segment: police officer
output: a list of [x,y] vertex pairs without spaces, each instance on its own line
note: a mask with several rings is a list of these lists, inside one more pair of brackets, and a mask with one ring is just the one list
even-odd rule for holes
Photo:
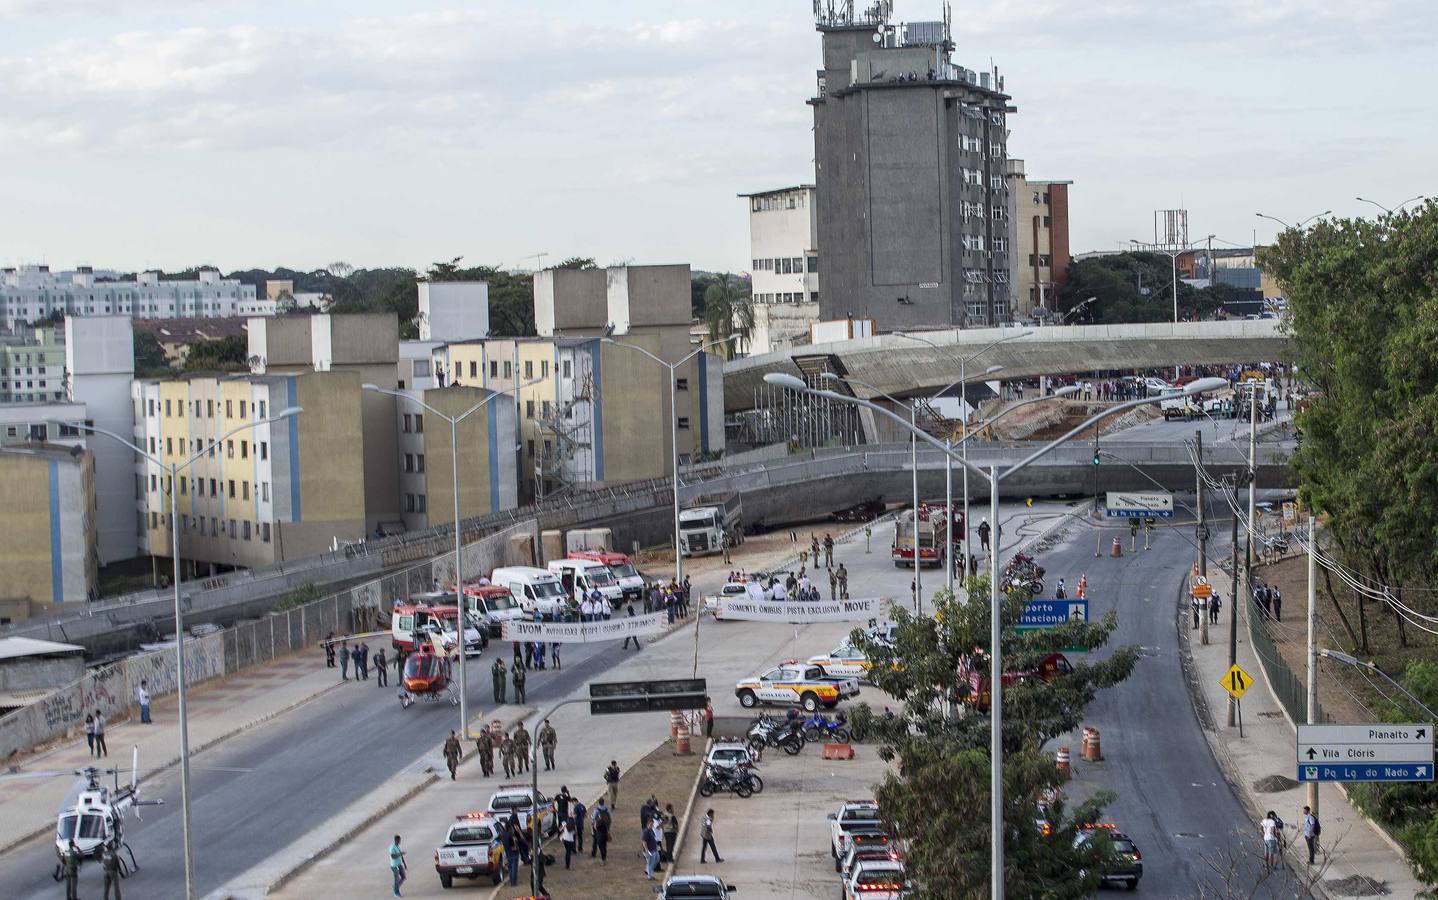
[[518,659],[513,665],[512,677],[517,703],[522,704],[526,702],[525,695],[525,683],[526,677],[525,668]]
[[493,680],[494,699],[496,703],[502,703],[506,702],[506,667],[501,659],[496,659],[491,669]]
[[111,842],[107,842],[104,847],[101,863],[104,875],[104,900],[110,900],[112,886],[114,893],[114,900],[121,900],[121,881],[120,862],[115,844]]
[[837,580],[841,598],[844,599],[849,599],[848,582],[848,573],[845,565],[841,562],[837,569]]
[[457,768],[462,751],[461,745],[456,732],[452,730],[443,747],[443,753],[452,781],[457,779]]
[[500,747],[500,751],[505,777],[512,777],[515,773],[515,745],[511,736],[507,733],[502,736]]
[[62,856],[62,863],[64,878],[66,886],[66,900],[78,900],[77,887],[78,875],[82,857],[76,844],[72,838]]
[[546,772],[555,768],[555,751],[557,747],[557,732],[551,723],[546,718],[538,734],[538,742],[543,753]]
[[516,770],[521,773],[529,771],[530,767],[531,736],[521,721],[516,727],[514,737],[514,749],[516,757]]
[[825,555],[825,562],[826,568],[831,568],[833,564],[833,557],[834,541],[830,533],[826,533],[823,544]]
[[491,733],[488,729],[483,729],[476,741],[476,750],[481,766],[483,777],[489,777],[493,775],[495,742]]

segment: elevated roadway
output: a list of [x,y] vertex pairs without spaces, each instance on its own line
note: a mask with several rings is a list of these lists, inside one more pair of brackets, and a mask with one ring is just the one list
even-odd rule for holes
[[[971,377],[991,366],[1003,366],[1003,379],[1188,365],[1230,364],[1286,358],[1290,339],[1276,319],[1177,323],[1036,327],[1031,334],[996,345],[967,367]],[[959,379],[959,360],[1023,328],[935,330],[917,334],[935,347],[898,334],[806,346],[731,361],[725,365],[725,412],[753,409],[757,392],[766,389],[762,376],[776,371],[801,377],[830,371],[865,382],[896,396],[928,396]],[[855,393],[868,400],[876,395],[855,384]]]

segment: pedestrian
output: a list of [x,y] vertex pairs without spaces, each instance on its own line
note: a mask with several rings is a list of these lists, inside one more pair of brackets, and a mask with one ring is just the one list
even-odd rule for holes
[[523,665],[525,669],[531,669],[534,665],[534,646],[532,642],[526,642],[523,642]]
[[520,642],[514,641],[512,644],[513,667],[523,667],[524,663],[523,651]]
[[532,746],[531,736],[521,721],[516,727],[514,738],[514,749],[516,757],[516,767],[519,773],[530,772],[531,745]]
[[510,886],[516,886],[518,881],[518,868],[520,860],[520,837],[515,827],[511,823],[503,829],[502,841],[504,850],[504,862],[508,875]]
[[[638,635],[626,635],[620,650],[626,649],[631,641],[633,642],[635,651],[642,650]],[[626,605],[627,616],[631,618],[635,617],[636,613],[632,601]]]
[[105,734],[106,726],[106,719],[102,712],[97,708],[94,715],[94,729],[95,755],[98,757],[108,757],[108,751]]
[[611,810],[617,809],[617,798],[621,773],[616,761],[612,759],[603,776],[606,786],[608,805]]
[[977,529],[980,539],[982,551],[986,553],[990,550],[990,543],[991,527],[985,516]]
[[714,840],[713,826],[714,822],[714,809],[707,809],[701,821],[700,829],[701,841],[701,864],[707,862],[706,855],[711,851],[717,863],[723,862]]
[[642,829],[642,835],[644,851],[645,873],[648,880],[654,880],[654,872],[660,861],[660,842],[656,838],[653,830],[647,826]]
[[561,830],[560,835],[565,853],[565,870],[570,869],[571,859],[576,850],[576,833],[573,820],[561,815]]
[[71,838],[66,849],[61,856],[61,860],[66,888],[66,900],[78,900],[77,883],[82,857],[78,848],[73,838]]
[[1279,847],[1278,833],[1281,826],[1274,811],[1270,810],[1260,824],[1261,831],[1264,847],[1264,863],[1267,870],[1271,871],[1275,866],[1277,862]]
[[685,575],[683,583],[680,588],[679,596],[681,617],[687,618],[690,613],[690,607],[692,587],[690,577]]
[[969,554],[968,562],[969,574],[970,578],[976,578],[978,570],[978,560],[976,555]]
[[641,805],[640,812],[641,838],[644,832],[649,829],[653,820],[658,814],[658,800],[652,793],[651,796]]
[[560,656],[560,650],[562,643],[551,643],[550,650],[551,659],[554,669],[557,671],[562,669],[562,664]]
[[532,854],[533,860],[532,866],[534,874],[534,886],[539,897],[546,898],[550,897],[544,883],[547,862],[542,846],[536,846]]
[[506,669],[502,660],[497,658],[491,668],[493,683],[494,703],[499,704],[506,703]]
[[352,648],[350,653],[354,676],[354,680],[358,681],[362,680],[361,667],[362,653],[358,644]]
[[443,747],[443,753],[452,781],[457,779],[457,768],[462,750],[456,731],[452,730]]
[[825,555],[825,562],[826,568],[831,568],[833,563],[833,557],[834,541],[831,534],[826,532],[823,543]]
[[842,561],[837,568],[837,579],[838,587],[841,599],[849,599],[848,582],[848,572]]
[[555,802],[558,821],[562,823],[569,821],[570,817],[570,805],[574,800],[573,796],[568,790],[567,786],[562,786],[560,790],[553,798]]
[[112,888],[114,893],[114,900],[122,900],[121,891],[121,879],[120,862],[114,841],[106,841],[102,853],[101,862],[104,879],[104,900],[110,900]]
[[838,580],[836,571],[829,569],[828,577],[830,588],[830,600],[838,599]]
[[555,751],[557,747],[557,732],[547,718],[543,723],[538,734],[538,741],[544,757],[545,770],[549,771],[555,769]]
[[728,530],[725,530],[721,538],[721,547],[723,555],[723,560],[726,565],[731,564],[731,539]]
[[1281,621],[1282,594],[1278,586],[1275,585],[1270,588],[1270,601],[1274,617],[1276,621]]
[[152,724],[151,717],[151,700],[147,680],[142,679],[141,683],[135,690],[135,697],[140,710],[140,724]]
[[84,725],[84,731],[87,742],[88,752],[92,757],[95,753],[94,724],[94,719],[93,715],[87,713]]
[[811,533],[811,556],[816,567],[818,566],[820,557],[820,544],[816,534]]
[[593,817],[593,848],[591,852],[592,857],[596,849],[603,865],[607,865],[607,846],[609,841],[612,824],[612,817],[610,811],[606,808],[602,798],[596,805]]
[[377,681],[377,687],[383,687],[388,686],[388,662],[383,646],[376,651],[374,658],[374,662]]
[[675,623],[677,612],[677,599],[674,590],[666,591],[665,602],[665,608],[667,624],[671,625]]
[[335,649],[333,641],[334,635],[331,631],[327,636],[323,644],[326,658],[326,667],[332,669],[336,667],[335,655]]
[[576,852],[582,854],[583,848],[587,809],[581,800],[576,797],[573,802],[571,817],[574,824]]
[[1203,601],[1194,595],[1191,599],[1191,608],[1193,624],[1191,629],[1198,629],[1200,626],[1201,612],[1203,605]]
[[1306,844],[1308,856],[1308,864],[1311,866],[1315,864],[1315,857],[1317,850],[1317,840],[1321,833],[1321,824],[1316,815],[1312,813],[1309,806],[1303,806],[1303,835]]
[[546,654],[546,643],[539,641],[535,641],[535,655],[536,667],[540,670],[545,670],[546,666],[545,658]]
[[1219,594],[1216,590],[1210,598],[1209,605],[1209,620],[1210,624],[1217,624],[1219,621],[1219,615],[1221,608],[1221,599]]
[[407,876],[407,864],[404,851],[401,846],[401,836],[397,834],[393,836],[393,842],[389,849],[389,862],[392,874],[393,884],[393,896],[398,897],[402,896],[400,889]]
[[361,680],[369,680],[369,650],[367,642],[360,644],[360,650],[359,669]]
[[515,746],[513,738],[510,734],[506,733],[502,737],[500,745],[500,753],[505,777],[512,777],[515,773]]
[[339,651],[339,658],[342,680],[348,681],[348,667],[350,660],[350,656],[347,639],[342,640]]
[[525,688],[526,677],[525,668],[516,661],[512,673],[512,678],[516,699],[516,703],[522,704],[526,703]]
[[1055,594],[1056,599],[1066,599],[1066,587],[1064,578],[1058,579]]
[[671,865],[675,864],[674,849],[677,839],[679,822],[672,804],[666,804],[661,820],[664,845],[664,861]]
[[705,737],[711,739],[713,735],[714,719],[714,713],[711,700],[707,695],[705,698],[704,717]]
[[489,777],[493,776],[495,743],[492,733],[487,729],[482,729],[476,741],[476,751],[481,767],[483,777]]

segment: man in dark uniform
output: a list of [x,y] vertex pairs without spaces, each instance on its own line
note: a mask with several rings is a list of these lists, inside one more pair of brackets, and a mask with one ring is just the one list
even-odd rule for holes
[[555,752],[557,745],[557,733],[553,725],[546,719],[538,733],[538,741],[543,754],[546,772],[555,768]]
[[500,753],[505,777],[512,777],[515,773],[515,745],[513,740],[509,734],[504,734],[501,740],[500,747]]
[[513,667],[512,677],[517,703],[521,704],[525,704],[525,685],[526,675],[524,666],[516,661]]
[[375,653],[373,661],[375,666],[378,687],[388,686],[387,663],[386,655],[382,646]]
[[121,900],[121,882],[120,861],[114,843],[107,843],[104,848],[101,862],[104,875],[104,900],[110,900],[112,886],[114,893],[114,900]]
[[62,861],[63,873],[66,886],[66,900],[78,900],[77,887],[78,874],[81,862],[81,854],[73,839],[71,839],[67,848],[62,855]]
[[491,669],[493,680],[494,699],[496,703],[502,703],[506,702],[506,667],[501,659],[496,659]]
[[530,770],[530,764],[532,740],[530,734],[522,722],[516,726],[514,737],[516,760],[518,772],[522,773]]
[[452,781],[457,779],[457,769],[462,751],[461,745],[456,732],[452,730],[443,747],[443,753]]
[[493,775],[494,763],[494,741],[491,732],[487,729],[482,729],[476,741],[476,748],[484,777],[489,777]]

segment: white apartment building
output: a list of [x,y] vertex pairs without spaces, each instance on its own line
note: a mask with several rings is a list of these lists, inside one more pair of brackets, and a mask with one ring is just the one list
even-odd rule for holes
[[90,267],[80,267],[72,272],[52,273],[45,265],[27,265],[0,271],[0,325],[13,332],[17,325],[48,317],[57,312],[67,316],[121,315],[133,318],[224,317],[240,315],[243,305],[255,303],[256,290],[233,279],[224,279],[216,269],[201,269],[196,280],[161,280],[158,271],[141,272],[131,281],[98,280]]
[[755,321],[746,349],[752,354],[761,354],[807,342],[810,324],[818,320],[819,284],[815,190],[814,185],[798,185],[774,190],[742,195],[749,207],[751,284]]
[[0,334],[0,404],[57,401],[65,399],[65,348],[63,342],[63,329],[50,325],[32,329],[19,324],[17,334]]
[[[407,531],[421,530],[428,527],[424,417],[424,409],[415,401],[422,400],[424,391],[438,386],[434,377],[433,352],[443,345],[439,341],[407,340],[399,342],[397,385],[410,399],[396,402],[398,449],[400,462],[399,485],[402,518]],[[441,522],[448,513],[441,509],[437,515]]]

